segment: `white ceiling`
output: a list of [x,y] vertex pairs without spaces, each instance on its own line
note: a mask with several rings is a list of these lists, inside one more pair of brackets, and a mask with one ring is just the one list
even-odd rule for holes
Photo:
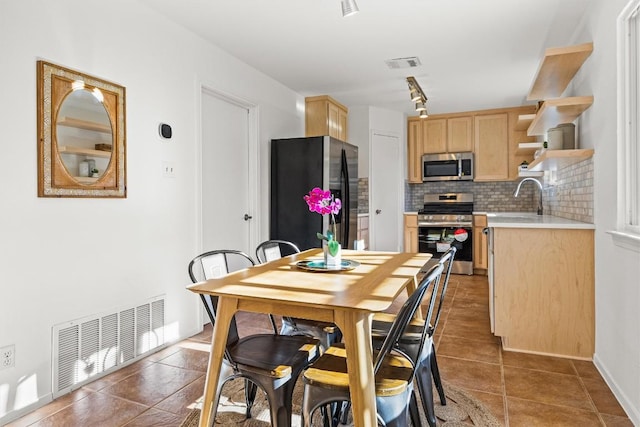
[[[428,98],[427,106],[430,114],[521,105],[527,103],[526,96],[545,48],[588,42],[575,37],[591,0],[357,0],[360,13],[343,19],[339,0],[139,0],[304,96],[328,94],[349,107],[368,105],[416,115],[411,103],[405,77],[414,75]],[[422,63],[421,67],[391,70],[385,63],[387,59],[417,56]]]

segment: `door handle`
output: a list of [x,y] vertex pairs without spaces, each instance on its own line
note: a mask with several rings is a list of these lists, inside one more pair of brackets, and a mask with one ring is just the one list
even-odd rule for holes
[[245,213],[244,218],[245,221],[247,221],[251,219],[252,219],[252,215],[251,217],[250,215]]
[[376,209],[375,213],[378,215],[379,214],[382,212],[380,209]]

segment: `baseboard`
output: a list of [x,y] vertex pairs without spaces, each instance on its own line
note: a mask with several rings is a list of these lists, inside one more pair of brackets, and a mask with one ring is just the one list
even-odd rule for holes
[[52,394],[48,394],[48,395],[40,397],[38,400],[24,407],[17,410],[13,410],[0,417],[0,426],[3,426],[22,417],[35,410],[53,401]]
[[633,401],[629,399],[627,395],[622,391],[601,362],[595,353],[593,360],[593,362],[599,372],[613,393],[631,421],[636,426],[640,426],[640,407],[635,407]]

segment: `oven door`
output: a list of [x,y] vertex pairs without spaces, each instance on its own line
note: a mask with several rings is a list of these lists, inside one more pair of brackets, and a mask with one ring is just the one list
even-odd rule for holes
[[473,275],[473,244],[472,229],[471,225],[458,226],[454,225],[449,226],[420,224],[418,232],[419,253],[431,253],[435,262],[452,246],[455,246],[457,250],[454,261],[452,273]]

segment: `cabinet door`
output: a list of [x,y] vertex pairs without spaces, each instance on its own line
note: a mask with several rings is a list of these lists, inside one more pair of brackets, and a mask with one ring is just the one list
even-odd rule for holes
[[473,116],[467,116],[463,117],[458,117],[447,119],[447,151],[451,153],[464,152],[469,152],[473,151],[473,135],[472,131],[473,127]]
[[447,119],[427,119],[422,121],[423,139],[423,149],[425,154],[438,153],[443,153],[447,152]]
[[505,181],[509,179],[508,162],[508,117],[507,113],[498,113],[500,114],[480,115],[476,115],[474,123],[474,153],[475,157],[474,174],[474,181]]
[[483,231],[487,224],[487,220],[485,215],[474,215],[473,220],[473,265],[474,269],[488,269],[488,246],[487,237]]
[[407,148],[408,156],[408,182],[413,183],[422,183],[422,156],[423,152],[422,127],[422,122],[419,120],[408,120],[408,136],[407,140],[408,144]]
[[405,222],[404,235],[404,251],[407,252],[418,253],[418,237],[417,214],[405,214],[404,217]]
[[347,127],[347,123],[348,113],[342,109],[339,109],[338,114],[338,139],[342,140],[343,141],[347,141],[348,136]]
[[328,126],[329,136],[340,139],[340,111],[339,107],[331,103],[327,103],[328,115]]

